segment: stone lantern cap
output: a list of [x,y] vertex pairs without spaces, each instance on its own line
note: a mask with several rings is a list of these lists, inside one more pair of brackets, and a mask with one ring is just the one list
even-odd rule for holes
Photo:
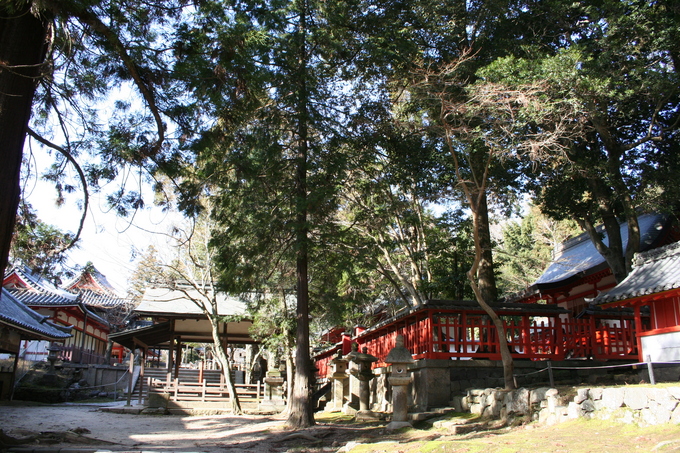
[[341,348],[340,350],[337,351],[337,352],[333,359],[330,361],[333,363],[345,363],[349,361],[349,359],[345,357],[343,357]]
[[411,353],[408,349],[404,347],[404,340],[403,335],[398,335],[396,339],[396,343],[394,348],[389,352],[385,360],[386,363],[395,364],[404,364],[415,363]]
[[362,352],[361,353],[357,353],[353,356],[351,360],[361,363],[361,362],[368,363],[377,362],[378,358],[372,355],[367,353],[367,349],[368,348],[364,347]]

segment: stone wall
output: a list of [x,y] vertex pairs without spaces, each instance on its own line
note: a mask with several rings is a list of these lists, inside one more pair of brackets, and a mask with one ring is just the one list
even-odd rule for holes
[[[418,360],[411,368],[413,374],[413,383],[409,388],[411,411],[420,412],[439,407],[449,406],[449,402],[456,396],[465,395],[467,390],[478,388],[495,388],[503,385],[503,366],[501,362],[488,360],[433,360]],[[608,386],[637,384],[641,382],[650,382],[646,366],[611,366],[612,362],[597,362],[590,360],[551,362],[554,386]],[[530,388],[547,387],[551,385],[547,361],[516,360],[514,365],[517,386]],[[387,380],[379,378],[389,372],[389,368],[381,368],[374,370],[379,377],[374,380],[371,401],[377,403],[376,409],[384,404],[384,398],[390,392],[381,388]],[[656,382],[677,382],[680,378],[680,365],[666,367],[654,367]]]
[[549,425],[579,418],[611,420],[627,423],[634,423],[642,426],[669,423],[680,424],[680,386],[666,387],[656,387],[634,386],[636,387],[579,388],[569,394],[560,394],[557,389],[544,387],[531,390],[524,388],[511,391],[490,388],[469,390],[466,395],[454,398],[452,404],[457,411],[467,412],[489,418],[500,419],[510,422],[517,419],[532,420]]
[[[503,370],[501,362],[484,360],[428,360],[419,360],[410,368],[414,377],[413,382],[409,387],[409,406],[411,412],[423,412],[434,408],[450,406],[452,400],[466,395],[469,389],[477,389],[496,388],[503,385]],[[641,382],[650,382],[646,365],[637,366],[613,367],[611,362],[580,361],[551,362],[554,386],[608,386],[637,384]],[[536,388],[547,387],[551,385],[546,361],[525,361],[515,360],[515,371],[517,387]],[[391,395],[386,379],[389,372],[389,367],[375,369],[376,378],[371,381],[371,406],[373,410],[382,411],[389,407]],[[654,372],[657,382],[676,382],[680,380],[680,366],[654,366]]]

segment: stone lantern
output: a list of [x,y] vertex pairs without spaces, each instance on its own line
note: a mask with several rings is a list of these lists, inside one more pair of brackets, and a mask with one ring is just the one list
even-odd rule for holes
[[341,411],[347,394],[348,381],[349,377],[347,373],[349,359],[342,357],[342,350],[338,350],[335,358],[331,362],[333,369],[333,373],[330,378],[333,379],[333,396],[331,404],[327,406],[327,410],[332,411]]
[[49,367],[48,371],[43,378],[43,382],[48,385],[53,385],[56,381],[56,376],[55,363],[58,359],[58,352],[62,350],[55,342],[51,342],[48,348],[48,354],[47,359],[49,363]]
[[354,351],[346,356],[358,365],[349,371],[360,381],[359,390],[359,410],[356,414],[357,420],[374,420],[379,418],[378,415],[372,412],[369,407],[370,393],[369,381],[375,377],[370,365],[377,361],[377,357],[371,355],[367,353],[367,349],[365,346],[361,353]]
[[393,413],[391,422],[387,425],[387,429],[393,430],[408,426],[412,426],[408,419],[408,413],[407,392],[408,386],[413,380],[411,373],[408,369],[408,365],[414,363],[411,352],[404,345],[404,340],[402,335],[397,335],[395,347],[388,354],[385,362],[391,365],[391,374],[388,380],[392,388],[392,399]]
[[284,379],[281,370],[276,368],[271,368],[266,372],[266,376],[264,379],[265,386],[263,399],[260,403],[259,408],[264,411],[274,411],[279,412],[285,409],[285,402],[283,398],[283,389]]

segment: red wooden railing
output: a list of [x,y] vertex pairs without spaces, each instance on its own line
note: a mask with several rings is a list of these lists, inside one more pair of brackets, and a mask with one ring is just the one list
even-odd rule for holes
[[[418,311],[391,323],[368,330],[354,338],[361,351],[365,347],[369,353],[377,357],[374,367],[386,366],[385,357],[394,346],[397,335],[403,335],[405,347],[412,352],[414,359],[482,359],[501,360],[497,330],[487,317],[477,314],[431,309]],[[529,315],[506,317],[504,324],[509,345],[513,358],[537,360],[564,360],[570,358],[589,358],[598,360],[637,359],[637,345],[635,331],[631,320],[626,319],[604,322],[595,318],[563,320],[559,317],[534,319]],[[315,357],[319,378],[328,375],[328,367],[338,347],[331,352],[326,351]]]

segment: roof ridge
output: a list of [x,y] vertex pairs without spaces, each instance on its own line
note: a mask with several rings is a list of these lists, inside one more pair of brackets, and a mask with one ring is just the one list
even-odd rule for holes
[[633,268],[637,268],[652,262],[668,258],[672,256],[680,254],[680,242],[676,242],[654,249],[643,252],[636,253],[633,262]]

